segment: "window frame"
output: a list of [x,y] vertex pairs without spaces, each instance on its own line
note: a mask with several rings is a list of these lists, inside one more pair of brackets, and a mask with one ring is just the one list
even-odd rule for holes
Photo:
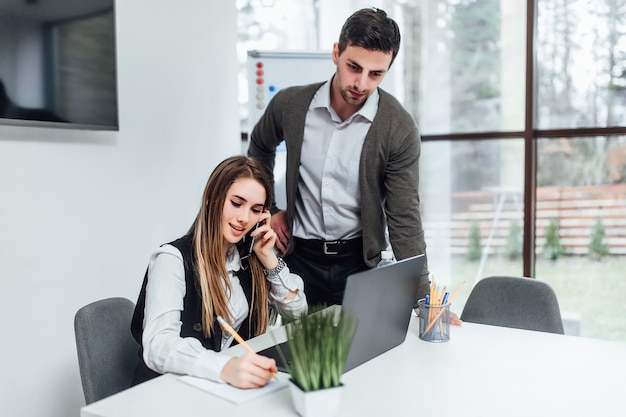
[[429,135],[424,133],[421,138],[423,142],[438,141],[482,140],[523,139],[525,152],[524,171],[524,191],[523,252],[522,256],[524,276],[535,277],[536,202],[537,152],[537,139],[589,137],[594,136],[617,136],[626,134],[626,127],[561,128],[557,129],[538,129],[536,113],[537,93],[535,86],[537,70],[535,48],[537,33],[537,0],[527,0],[526,30],[526,52],[525,102],[524,131],[502,131],[438,134]]

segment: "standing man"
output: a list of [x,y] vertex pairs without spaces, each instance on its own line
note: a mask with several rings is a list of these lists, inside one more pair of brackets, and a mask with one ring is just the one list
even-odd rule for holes
[[[277,234],[276,248],[283,253],[292,271],[303,278],[309,304],[341,304],[347,278],[351,274],[376,266],[380,259],[380,252],[387,247],[386,229],[396,259],[402,259],[424,253],[426,248],[421,220],[418,190],[419,175],[420,137],[416,122],[394,97],[378,88],[399,51],[400,35],[398,25],[381,9],[369,8],[356,11],[344,24],[338,42],[333,45],[332,57],[337,69],[329,81],[309,85],[286,88],[276,94],[251,133],[248,154],[261,162],[272,180],[277,146],[284,140],[287,148],[286,191],[287,210],[272,209],[271,227]],[[423,297],[429,290],[428,269],[426,264],[421,276],[418,297]]]

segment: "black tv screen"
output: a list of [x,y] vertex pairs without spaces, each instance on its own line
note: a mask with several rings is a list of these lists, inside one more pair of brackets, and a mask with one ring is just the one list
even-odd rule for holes
[[72,128],[118,130],[118,119],[114,0],[0,0],[0,124]]

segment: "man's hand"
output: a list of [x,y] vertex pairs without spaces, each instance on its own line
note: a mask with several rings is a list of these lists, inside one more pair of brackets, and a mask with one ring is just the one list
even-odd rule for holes
[[278,251],[283,254],[285,253],[291,237],[290,231],[288,227],[287,220],[287,215],[285,210],[280,210],[271,216],[270,225],[276,234],[277,238],[276,241],[275,246]]
[[453,312],[450,312],[450,324],[458,326],[462,326],[462,322],[457,314]]

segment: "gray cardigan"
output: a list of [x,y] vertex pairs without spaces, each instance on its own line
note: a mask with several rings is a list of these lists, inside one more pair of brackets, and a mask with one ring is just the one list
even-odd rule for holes
[[[380,259],[380,252],[386,248],[385,229],[387,225],[391,245],[397,259],[402,259],[426,252],[420,212],[419,187],[419,173],[420,139],[418,127],[414,119],[393,96],[379,88],[380,99],[377,113],[364,140],[360,158],[359,179],[361,195],[361,217],[363,240],[363,259],[369,267],[375,267]],[[259,160],[272,180],[275,161],[276,147],[284,140],[287,148],[286,187],[287,213],[290,231],[293,223],[301,154],[306,114],[314,95],[323,83],[317,83],[304,86],[291,87],[280,90],[269,103],[266,110],[251,132],[248,152],[249,156]],[[419,297],[428,293],[428,268],[425,264],[420,283]],[[287,254],[294,250],[294,239],[289,242]]]

